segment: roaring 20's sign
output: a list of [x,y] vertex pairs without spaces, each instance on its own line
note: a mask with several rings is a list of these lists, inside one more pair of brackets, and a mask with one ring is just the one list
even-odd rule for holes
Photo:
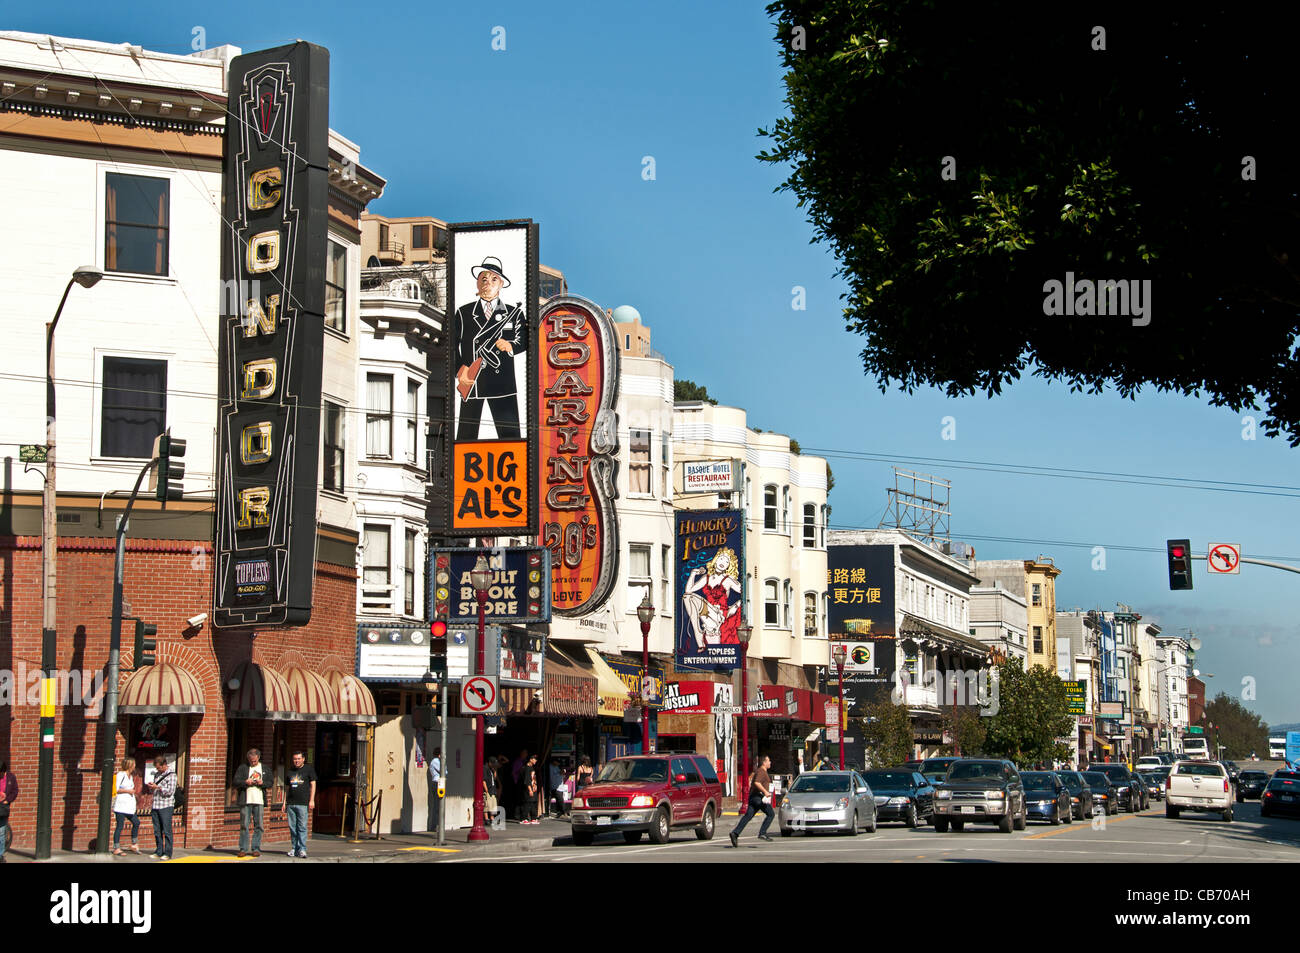
[[680,510],[675,512],[677,629],[676,660],[679,665],[708,666],[735,668],[740,664],[739,626],[743,624],[744,588],[744,522],[742,512],[733,510]]
[[614,507],[617,492],[615,478],[618,451],[616,405],[618,381],[618,347],[609,319],[598,305],[573,295],[551,298],[541,312],[539,402],[543,425],[540,436],[541,465],[538,494],[541,514],[540,543],[551,551],[553,607],[557,616],[586,615],[605,603],[616,576],[619,545]]
[[328,167],[328,50],[305,42],[234,57],[228,72],[229,106],[223,159],[224,203],[221,260],[224,287],[219,352],[214,624],[227,627],[307,624],[311,615],[315,551],[327,235]]

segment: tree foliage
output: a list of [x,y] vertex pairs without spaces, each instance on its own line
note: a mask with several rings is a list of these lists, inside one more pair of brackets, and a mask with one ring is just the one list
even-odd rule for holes
[[706,386],[697,384],[689,379],[678,378],[674,379],[674,401],[680,402],[691,401],[703,401],[713,405],[717,405],[717,400],[709,396]]
[[986,719],[986,735],[983,742],[984,753],[994,757],[1005,757],[1019,764],[1064,757],[1069,748],[1055,741],[1058,737],[1070,735],[1074,729],[1074,721],[1069,714],[1065,685],[1059,677],[1041,666],[1035,666],[1026,673],[1021,659],[1012,657],[995,669],[997,713]]
[[982,753],[986,733],[986,719],[979,714],[980,708],[972,706],[958,706],[955,717],[950,708],[945,708],[943,716],[943,730],[951,733],[955,740],[955,745],[944,745],[945,754],[955,754],[958,749],[963,757],[974,757]]
[[869,763],[876,767],[886,767],[898,765],[910,759],[914,749],[912,726],[906,707],[894,704],[887,693],[878,700],[865,706],[860,726]]
[[[1300,4],[1266,3],[1245,15],[1240,4],[1031,4],[1016,0],[942,4],[933,0],[780,0],[769,5],[784,67],[788,113],[760,133],[772,141],[758,158],[790,168],[783,185],[807,211],[818,240],[830,243],[848,282],[846,327],[867,337],[861,359],[882,388],[936,385],[950,394],[995,393],[1027,372],[1098,393],[1110,384],[1130,398],[1146,383],[1238,410],[1264,403],[1263,430],[1300,445],[1300,199],[1294,163],[1294,40]],[[1077,279],[1151,281],[1148,326],[1118,315],[1045,315],[1046,281],[1065,282],[1068,271]]]
[[1266,752],[1268,748],[1269,726],[1236,699],[1221,691],[1205,708],[1205,720],[1213,726],[1214,742],[1225,746],[1224,757],[1231,759],[1248,759],[1252,752]]

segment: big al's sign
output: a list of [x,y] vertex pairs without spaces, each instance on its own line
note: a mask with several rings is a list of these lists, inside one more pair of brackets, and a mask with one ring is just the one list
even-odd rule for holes
[[538,494],[541,512],[541,544],[551,552],[554,613],[565,617],[586,614],[601,606],[607,599],[617,572],[618,535],[614,508],[618,443],[615,407],[618,381],[618,347],[608,318],[601,307],[577,296],[552,297],[541,312],[541,352],[538,402],[543,423],[540,438],[541,464]]
[[229,70],[229,107],[224,146],[222,276],[225,287],[238,289],[238,308],[223,307],[219,354],[214,620],[216,626],[302,625],[310,621],[314,570],[322,372],[328,184],[328,51],[311,43],[298,43],[233,58]]

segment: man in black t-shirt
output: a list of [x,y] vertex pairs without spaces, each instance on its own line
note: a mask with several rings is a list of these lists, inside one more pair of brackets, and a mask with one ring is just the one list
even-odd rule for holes
[[287,856],[307,858],[306,843],[308,824],[308,811],[314,809],[314,800],[317,783],[317,775],[313,767],[305,762],[305,753],[301,750],[293,752],[291,765],[286,778],[286,811],[288,816],[292,846]]

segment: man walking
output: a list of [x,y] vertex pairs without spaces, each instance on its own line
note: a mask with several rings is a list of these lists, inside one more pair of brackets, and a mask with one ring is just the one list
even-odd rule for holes
[[145,785],[145,790],[152,794],[151,816],[155,839],[155,851],[150,857],[165,861],[172,859],[173,845],[173,820],[176,786],[176,775],[170,768],[165,756],[159,755],[154,758],[155,773],[153,782]]
[[767,832],[775,816],[772,807],[765,801],[771,794],[771,783],[768,771],[770,764],[770,757],[764,755],[759,758],[759,764],[750,777],[748,787],[748,806],[738,825],[728,834],[732,847],[738,847],[739,836],[747,824],[760,809],[766,815],[758,836],[762,840],[772,841]]
[[304,751],[298,750],[293,753],[291,768],[286,778],[287,789],[286,804],[291,840],[290,857],[307,858],[306,842],[308,829],[308,812],[314,809],[314,799],[318,778],[313,766],[306,763]]
[[430,799],[432,803],[432,827],[435,831],[440,827],[441,799],[437,793],[442,779],[441,748],[436,746],[429,762],[430,779],[431,779]]
[[252,748],[246,754],[246,763],[239,766],[235,773],[233,785],[239,791],[240,821],[240,833],[238,857],[246,857],[249,852],[249,828],[253,826],[251,852],[252,857],[260,857],[260,849],[263,832],[263,817],[265,802],[265,788],[268,777],[265,767],[260,761],[260,749]]
[[479,438],[480,424],[485,402],[491,413],[497,440],[521,437],[520,406],[516,381],[514,355],[522,353],[527,349],[527,316],[522,304],[508,305],[500,301],[499,292],[510,285],[500,259],[488,256],[470,271],[476,282],[478,298],[455,311],[454,338],[457,388],[461,396],[456,435],[456,440],[475,440]]

